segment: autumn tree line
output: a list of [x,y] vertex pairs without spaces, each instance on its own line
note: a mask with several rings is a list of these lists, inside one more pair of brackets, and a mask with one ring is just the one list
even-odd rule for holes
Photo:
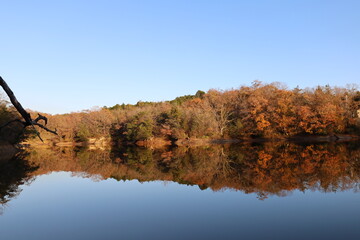
[[324,136],[342,134],[360,135],[360,122],[358,114],[360,107],[360,93],[358,88],[354,87],[345,88],[325,86],[303,89],[297,88],[290,90],[279,83],[265,84],[255,80],[251,85],[225,91],[212,89],[207,92],[199,91],[195,94],[179,97],[171,101],[157,102],[139,102],[135,104],[125,104],[74,113],[49,116],[49,128],[57,129],[60,137],[41,131],[43,137],[56,141],[85,142],[95,138],[108,138],[115,142],[125,142],[130,143],[160,139],[173,143],[185,139],[238,139],[261,138],[290,138],[298,136]]

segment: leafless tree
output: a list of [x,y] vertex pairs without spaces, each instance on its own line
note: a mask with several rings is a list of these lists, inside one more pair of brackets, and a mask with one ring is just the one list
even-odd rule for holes
[[0,75],[0,84],[8,96],[11,102],[15,108],[19,113],[22,116],[23,120],[19,119],[16,119],[9,122],[0,127],[1,128],[5,127],[13,122],[19,122],[23,124],[24,128],[31,126],[33,127],[37,135],[42,142],[43,140],[39,133],[36,129],[35,126],[37,126],[47,131],[56,135],[58,135],[56,131],[56,128],[55,130],[51,130],[46,127],[42,124],[39,123],[40,120],[43,120],[46,126],[48,120],[46,117],[40,114],[39,113],[37,119],[32,119],[31,115],[26,111],[18,101],[10,88]]

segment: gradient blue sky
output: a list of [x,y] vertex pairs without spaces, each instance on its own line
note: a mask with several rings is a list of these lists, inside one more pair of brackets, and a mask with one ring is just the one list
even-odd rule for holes
[[360,83],[360,1],[340,0],[336,1],[326,0],[250,1],[211,0],[121,1],[81,1],[77,0],[45,1],[9,0],[0,2],[0,74],[8,83],[25,107],[49,113],[61,113],[88,109],[94,106],[111,106],[117,103],[135,103],[139,100],[146,101],[159,101],[172,99],[177,96],[195,93],[199,89],[206,91],[211,88],[228,89],[250,84],[254,80],[269,82],[277,81],[285,83],[291,88],[296,86],[307,87],[326,84],[344,86],[348,83]]

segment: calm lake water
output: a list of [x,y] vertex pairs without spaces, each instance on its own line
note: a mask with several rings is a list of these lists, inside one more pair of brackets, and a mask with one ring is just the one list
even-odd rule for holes
[[0,167],[0,239],[360,239],[360,144],[355,142],[344,143],[323,143],[309,144],[279,143],[222,145],[188,148],[184,147],[158,150],[130,148],[102,150],[76,149],[29,149],[10,161],[2,163]]

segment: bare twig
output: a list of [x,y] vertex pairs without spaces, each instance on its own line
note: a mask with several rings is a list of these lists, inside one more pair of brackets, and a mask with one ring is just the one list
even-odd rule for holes
[[53,130],[51,130],[41,124],[34,122],[33,124],[40,127],[41,128],[51,133],[58,135],[57,133],[57,129]]
[[38,114],[38,117],[33,121],[37,123],[39,120],[44,120],[45,121],[45,125],[47,125],[48,119],[44,116],[40,114]]

